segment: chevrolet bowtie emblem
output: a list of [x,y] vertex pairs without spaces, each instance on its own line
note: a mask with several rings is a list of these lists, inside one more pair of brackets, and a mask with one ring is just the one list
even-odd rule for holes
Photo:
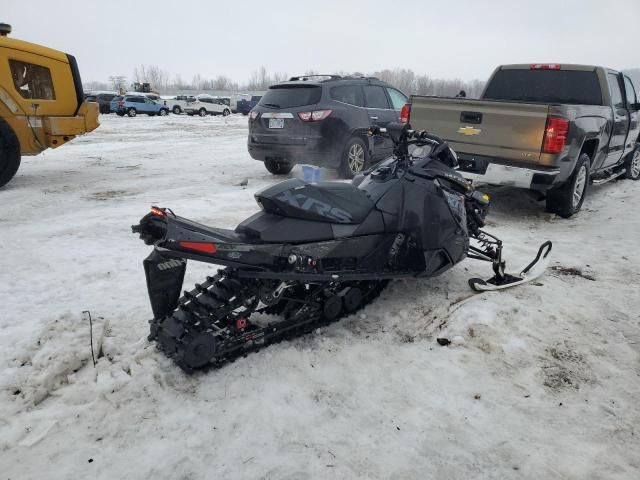
[[465,126],[458,129],[457,132],[459,133],[467,136],[478,135],[480,134],[482,130],[481,129],[477,129],[473,127],[469,126]]

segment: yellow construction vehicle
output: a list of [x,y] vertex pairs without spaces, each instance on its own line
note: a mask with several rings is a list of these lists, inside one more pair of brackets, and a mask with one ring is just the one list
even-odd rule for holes
[[11,30],[9,25],[0,23],[0,187],[7,183],[18,171],[22,155],[35,155],[48,148],[55,148],[66,143],[75,137],[91,131],[98,127],[98,107],[96,103],[84,101],[83,89],[77,63],[73,56],[50,48],[7,37]]

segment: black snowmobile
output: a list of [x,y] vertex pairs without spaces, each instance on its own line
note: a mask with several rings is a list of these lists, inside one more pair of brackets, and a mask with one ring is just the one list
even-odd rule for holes
[[[175,215],[170,209],[156,207],[131,229],[155,250],[143,261],[153,315],[149,338],[154,341],[187,372],[210,364],[215,366],[275,342],[300,335],[359,310],[374,299],[391,279],[409,277],[432,277],[440,274],[467,257],[488,261],[493,264],[494,276],[489,280],[472,279],[468,282],[475,291],[498,289],[529,281],[542,273],[548,262],[551,242],[542,244],[535,260],[516,275],[505,273],[501,241],[482,230],[489,205],[489,197],[476,190],[456,171],[457,157],[445,141],[424,131],[412,131],[409,125],[391,124],[385,129],[371,129],[369,135],[389,135],[395,146],[394,155],[348,183],[332,182],[308,184],[296,179],[290,179],[256,193],[255,197],[262,210],[239,224],[235,230],[212,228]],[[180,297],[187,260],[218,264],[226,267]],[[251,315],[258,312],[279,316],[278,321],[268,323],[252,320]]]

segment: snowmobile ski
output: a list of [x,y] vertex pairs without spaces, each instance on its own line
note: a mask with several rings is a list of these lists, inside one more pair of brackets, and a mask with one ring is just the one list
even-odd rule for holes
[[476,278],[471,278],[468,282],[470,287],[476,292],[493,291],[505,289],[533,281],[543,275],[547,268],[550,262],[550,253],[552,249],[552,243],[549,240],[540,246],[538,253],[535,259],[517,273],[503,273],[494,275],[491,279],[487,280]]

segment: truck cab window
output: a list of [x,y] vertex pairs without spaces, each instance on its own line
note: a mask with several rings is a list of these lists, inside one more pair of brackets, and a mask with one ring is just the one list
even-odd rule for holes
[[629,77],[625,76],[624,79],[626,95],[627,102],[627,106],[629,107],[638,101],[634,86]]
[[55,93],[51,74],[48,68],[16,60],[9,60],[11,72],[15,88],[20,93],[23,98],[32,99],[55,100]]
[[621,88],[619,82],[619,78],[617,74],[609,73],[607,77],[609,85],[611,97],[611,103],[614,108],[624,108],[624,103],[622,95]]

